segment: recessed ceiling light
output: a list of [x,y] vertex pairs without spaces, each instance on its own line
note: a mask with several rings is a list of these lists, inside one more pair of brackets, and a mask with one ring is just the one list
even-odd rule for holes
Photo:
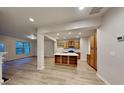
[[83,6],[77,8],[80,10],[82,10],[86,7],[81,7]]
[[77,33],[80,35],[81,35],[81,32]]
[[34,19],[33,18],[29,18],[29,21],[34,22]]
[[67,33],[70,35],[71,35],[71,32]]
[[57,33],[57,37],[58,36],[61,34]]

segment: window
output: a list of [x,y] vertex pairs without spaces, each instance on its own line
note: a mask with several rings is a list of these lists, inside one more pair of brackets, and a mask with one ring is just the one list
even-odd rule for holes
[[1,43],[0,41],[0,52],[5,52],[5,47],[4,43]]
[[19,55],[24,54],[29,55],[30,53],[30,43],[28,42],[17,41],[16,44],[16,54]]
[[29,55],[30,53],[30,43],[28,42],[24,42],[24,51],[26,55]]
[[24,53],[23,44],[23,42],[17,41],[16,44],[16,54],[18,54],[19,55]]

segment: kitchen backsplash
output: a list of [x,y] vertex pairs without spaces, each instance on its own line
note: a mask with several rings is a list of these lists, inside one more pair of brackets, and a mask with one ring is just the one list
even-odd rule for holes
[[58,53],[69,52],[69,51],[80,52],[80,49],[73,48],[69,48],[65,49],[63,47],[59,47],[59,49],[58,47],[56,52]]

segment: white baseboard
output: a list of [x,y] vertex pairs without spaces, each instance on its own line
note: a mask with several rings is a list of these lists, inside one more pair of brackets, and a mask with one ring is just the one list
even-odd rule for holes
[[96,73],[97,76],[103,81],[105,81],[103,82],[107,85],[111,85],[109,82],[98,73]]

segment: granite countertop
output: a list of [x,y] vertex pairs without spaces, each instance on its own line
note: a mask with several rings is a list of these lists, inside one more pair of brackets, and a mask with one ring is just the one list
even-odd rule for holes
[[74,53],[55,53],[54,55],[67,56],[78,56],[78,54]]

